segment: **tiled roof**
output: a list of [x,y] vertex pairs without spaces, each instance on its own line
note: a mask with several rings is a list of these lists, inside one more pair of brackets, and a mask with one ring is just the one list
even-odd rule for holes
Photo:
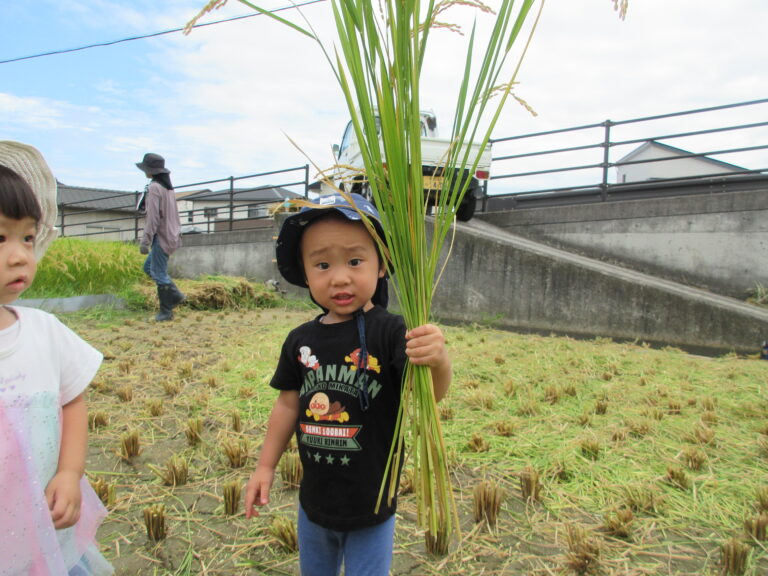
[[[252,188],[234,188],[234,201],[267,202],[278,202],[286,199],[303,197],[298,194],[279,186],[263,186]],[[229,201],[230,195],[230,189],[224,189],[215,191],[207,190],[184,193],[184,192],[177,194],[177,199],[189,201]]]
[[[137,199],[136,192],[70,186],[58,182],[58,204],[72,210],[96,210],[126,212],[135,212]],[[234,188],[234,200],[238,202],[244,201],[257,203],[278,202],[286,199],[302,197],[302,195],[290,191],[285,188],[277,186],[265,186],[254,188]],[[215,191],[206,189],[176,193],[177,200],[194,201],[229,201],[229,189]]]
[[59,205],[64,205],[71,210],[98,210],[127,212],[134,212],[137,198],[135,192],[69,186],[57,181],[57,201]]

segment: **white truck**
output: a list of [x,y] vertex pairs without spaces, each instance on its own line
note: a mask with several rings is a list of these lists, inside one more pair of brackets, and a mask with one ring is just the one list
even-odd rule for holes
[[[432,111],[420,111],[422,138],[422,172],[424,176],[424,191],[429,202],[434,205],[435,194],[441,189],[444,177],[444,167],[451,140],[438,137],[436,116]],[[367,184],[364,174],[365,169],[353,125],[350,120],[345,130],[340,144],[333,147],[338,167],[334,175],[334,184],[351,192],[356,192],[367,196]],[[456,218],[461,221],[469,221],[474,215],[477,201],[483,194],[483,182],[490,177],[491,153],[490,145],[481,150],[480,143],[469,143],[469,169],[464,171],[463,180],[470,179],[469,187],[457,211]],[[479,156],[479,162],[473,174],[469,174],[473,160]],[[453,181],[457,184],[463,181],[457,176]]]

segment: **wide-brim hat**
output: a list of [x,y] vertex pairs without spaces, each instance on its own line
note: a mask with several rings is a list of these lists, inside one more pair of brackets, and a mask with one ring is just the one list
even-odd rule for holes
[[170,173],[170,170],[165,168],[165,159],[158,154],[152,153],[148,153],[144,155],[142,162],[136,163],[136,166],[141,170],[147,174],[154,175],[164,173]]
[[[351,221],[362,221],[364,215],[373,226],[380,240],[384,243],[385,237],[379,214],[373,204],[359,194],[354,193],[346,195],[338,194],[322,196],[314,203],[287,217],[283,222],[276,242],[276,258],[278,269],[285,280],[292,284],[302,287],[308,287],[300,257],[300,246],[302,234],[311,222],[327,214],[332,210],[341,214]],[[386,308],[388,301],[388,289],[386,277],[379,279],[375,293],[372,302]],[[353,207],[348,198],[353,201]]]
[[14,141],[0,141],[0,164],[14,171],[27,182],[36,196],[42,212],[42,218],[38,225],[38,233],[35,244],[35,254],[38,260],[41,259],[50,243],[58,236],[58,231],[55,227],[57,216],[57,181],[41,153],[34,146]]

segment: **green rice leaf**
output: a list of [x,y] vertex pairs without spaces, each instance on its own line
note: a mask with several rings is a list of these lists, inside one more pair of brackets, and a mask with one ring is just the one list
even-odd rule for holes
[[317,37],[313,33],[278,15],[266,9],[253,4],[247,0],[237,0],[241,3],[264,15],[269,17],[293,29],[298,32],[307,36],[317,41]]
[[[473,24],[463,72],[448,151],[441,164],[444,185],[433,200],[435,211],[431,226],[427,225],[429,202],[423,190],[421,139],[420,79],[432,26],[446,7],[463,3],[410,0],[330,0],[338,38],[332,49],[323,46],[314,32],[300,27],[244,0],[239,1],[316,40],[325,54],[344,95],[366,172],[355,177],[362,178],[380,213],[385,236],[378,241],[386,247],[387,268],[408,329],[430,322],[432,299],[442,265],[443,246],[449,233],[456,227],[454,219],[471,182],[464,174],[473,175],[481,158],[472,156],[469,143],[478,140],[485,149],[501,110],[514,84],[517,68],[503,84],[494,109],[490,108],[508,57],[521,34],[535,0],[524,0],[518,8],[512,0],[502,0],[477,69],[473,70],[473,54],[477,37]],[[389,492],[384,495],[385,478],[379,498],[394,498],[398,475],[405,453],[405,437],[410,437],[417,490],[419,522],[433,538],[446,542],[459,531],[430,371],[427,367],[406,365],[396,437],[392,441],[389,466]],[[481,124],[490,113],[490,123],[481,130]]]

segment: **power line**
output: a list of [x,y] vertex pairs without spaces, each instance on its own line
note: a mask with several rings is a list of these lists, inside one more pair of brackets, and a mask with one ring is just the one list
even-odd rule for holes
[[[50,56],[81,51],[93,48],[109,46],[132,41],[156,37],[181,32],[185,29],[183,27],[164,31],[98,43],[67,49],[53,51],[3,60],[0,60],[0,64],[4,64]],[[198,28],[236,21],[263,15],[260,13],[256,13],[200,24],[195,24],[192,28]],[[286,6],[269,11],[272,12],[278,12],[286,10],[299,8],[313,4],[326,1],[324,0],[308,0],[302,3]]]

